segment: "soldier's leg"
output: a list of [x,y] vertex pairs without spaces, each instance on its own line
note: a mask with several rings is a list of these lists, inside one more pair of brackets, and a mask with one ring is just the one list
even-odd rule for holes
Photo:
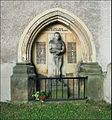
[[57,56],[56,61],[56,76],[59,77],[59,69],[58,71],[59,65],[59,58]]
[[62,69],[61,71],[62,67],[62,57],[59,57],[58,63],[59,63],[58,69],[59,73],[59,76],[63,75],[62,74]]
[[53,65],[54,69],[54,73],[56,74],[53,75],[58,76],[58,58],[56,56],[54,59],[54,67]]
[[53,59],[53,67],[52,65],[53,71],[53,76],[57,75],[56,74],[56,60],[54,56]]

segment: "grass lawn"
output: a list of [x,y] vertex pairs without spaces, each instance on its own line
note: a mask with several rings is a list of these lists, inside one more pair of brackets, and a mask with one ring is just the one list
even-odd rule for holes
[[1,109],[1,111],[0,116],[1,120],[37,120],[93,120],[91,119],[98,120],[111,120],[111,107],[110,105],[100,101],[101,102],[89,101],[88,102],[82,101],[62,101],[60,102],[46,102],[42,104],[39,102],[35,102],[17,103],[0,103]]

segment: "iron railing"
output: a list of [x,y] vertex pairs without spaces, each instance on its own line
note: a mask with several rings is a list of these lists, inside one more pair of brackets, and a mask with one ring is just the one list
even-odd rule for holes
[[87,99],[87,81],[88,77],[60,77],[62,78],[54,77],[56,78],[52,77],[48,77],[44,78],[40,77],[41,78],[37,78],[37,85],[38,83],[37,87],[38,85],[37,90],[40,91],[44,91],[49,93],[49,98],[48,96],[47,100],[76,100]]

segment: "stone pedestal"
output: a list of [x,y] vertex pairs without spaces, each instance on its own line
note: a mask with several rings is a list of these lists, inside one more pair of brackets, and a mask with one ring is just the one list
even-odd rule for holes
[[100,67],[98,63],[83,63],[80,65],[79,76],[88,76],[87,87],[87,94],[88,98],[94,99],[97,100],[102,100],[103,98],[103,86],[104,78],[101,67]]
[[27,101],[32,99],[32,95],[33,93],[36,89],[36,76],[34,66],[31,64],[21,63],[17,63],[15,67],[13,69],[13,75],[11,77],[11,100],[14,101]]

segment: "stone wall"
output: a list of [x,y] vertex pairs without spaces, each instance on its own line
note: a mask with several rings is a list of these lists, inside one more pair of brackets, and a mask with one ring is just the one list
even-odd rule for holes
[[[110,62],[110,35],[110,2],[108,1],[59,1],[2,1],[1,4],[1,45],[2,43],[1,50],[1,63],[4,69],[2,72],[3,75],[4,73],[5,70],[7,78],[6,76],[5,80],[2,74],[1,78],[2,76],[1,83],[1,99],[2,101],[9,100],[10,100],[10,78],[13,65],[17,62],[17,53],[19,40],[23,31],[28,24],[34,17],[48,9],[59,7],[67,10],[71,12],[82,20],[86,25],[89,29],[93,36],[94,41],[96,49],[97,57],[97,61],[101,66],[104,72],[105,71],[107,66]],[[8,68],[9,67],[10,67],[9,72],[6,72]],[[7,87],[2,87],[6,84]],[[5,94],[8,97],[4,97]],[[4,92],[8,92],[7,94]]]

